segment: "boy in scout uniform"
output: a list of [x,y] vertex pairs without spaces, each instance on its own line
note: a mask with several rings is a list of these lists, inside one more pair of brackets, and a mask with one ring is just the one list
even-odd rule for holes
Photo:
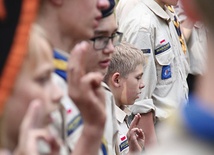
[[124,39],[143,51],[148,61],[143,77],[144,82],[146,86],[143,91],[140,98],[131,108],[132,113],[135,114],[139,113],[142,114],[139,126],[145,133],[146,138],[145,147],[156,143],[157,139],[155,133],[154,122],[158,123],[158,122],[167,118],[173,109],[177,109],[183,102],[184,104],[188,97],[188,86],[186,80],[189,70],[188,53],[183,35],[181,34],[180,26],[172,6],[177,4],[177,0],[170,1],[162,0],[156,1],[158,0],[120,0],[117,7],[116,13],[120,31],[124,33]]
[[140,114],[135,115],[134,120],[130,123],[128,118],[131,114],[129,110],[128,111],[128,106],[133,104],[143,90],[144,86],[142,79],[143,72],[143,68],[145,61],[143,53],[138,49],[126,42],[122,42],[119,46],[116,46],[115,51],[112,57],[110,65],[106,74],[104,80],[110,88],[115,98],[116,108],[116,114],[117,122],[119,127],[118,138],[118,151],[122,155],[133,153],[142,152],[144,146],[144,142],[145,138],[142,129],[137,128],[138,123],[140,118]]
[[178,16],[179,20],[179,21],[181,24],[181,28],[184,35],[185,39],[187,43],[189,53],[190,69],[190,73],[188,76],[187,80],[189,88],[189,92],[190,94],[194,91],[195,87],[195,81],[197,77],[202,76],[205,70],[205,62],[207,58],[207,29],[204,24],[200,21],[191,22],[193,21],[188,17],[187,16],[180,1],[179,1],[175,8],[175,10]]
[[161,144],[156,148],[151,148],[151,152],[148,152],[149,155],[170,154],[177,154],[188,155],[192,154],[197,155],[203,154],[204,155],[212,155],[214,151],[214,146],[213,148],[214,140],[214,133],[213,135],[214,125],[210,122],[214,122],[214,114],[213,116],[214,108],[214,101],[213,90],[214,84],[213,80],[214,72],[214,60],[214,47],[213,43],[214,39],[214,17],[213,19],[214,10],[213,9],[214,1],[210,0],[202,1],[204,0],[193,0],[185,1],[187,0],[182,0],[185,11],[189,18],[194,22],[200,19],[206,26],[208,28],[209,34],[207,35],[208,39],[208,45],[206,67],[203,77],[198,78],[196,82],[196,87],[195,91],[189,98],[188,104],[184,106],[178,114],[181,117],[177,117],[178,119],[173,118],[163,126],[162,131],[163,136],[161,140]]
[[[110,62],[111,56],[114,50],[114,46],[120,42],[122,35],[121,33],[117,32],[117,27],[115,18],[113,12],[115,4],[114,0],[110,0],[110,9],[103,11],[103,17],[100,21],[99,26],[95,30],[95,36],[90,40],[86,42],[82,42],[76,45],[74,49],[71,52],[71,56],[69,61],[69,56],[59,51],[54,51],[55,61],[58,62],[63,62],[69,66],[69,62],[80,61],[80,65],[86,65],[86,73],[95,72],[102,73],[102,77],[104,75]],[[102,83],[103,88],[105,92],[105,105],[106,109],[104,109],[107,115],[104,131],[100,147],[98,154],[103,155],[110,155],[115,153],[115,149],[117,137],[117,126],[114,109],[115,104],[114,102],[114,98],[110,90],[106,84]],[[65,95],[61,101],[65,108],[66,108],[65,127],[67,131],[66,140],[67,144],[71,151],[78,146],[78,140],[80,136],[82,136],[84,124],[81,112],[79,110],[76,106],[74,101],[71,100],[68,95]],[[65,90],[65,94],[67,94],[67,84],[64,79],[69,79],[70,74],[67,74],[66,71],[58,67],[55,77],[56,82]],[[72,56],[74,52],[78,53],[80,51],[85,52],[79,60]],[[95,113],[93,114],[99,117],[99,114]],[[92,116],[88,116],[89,118]],[[90,142],[93,143],[93,141]]]

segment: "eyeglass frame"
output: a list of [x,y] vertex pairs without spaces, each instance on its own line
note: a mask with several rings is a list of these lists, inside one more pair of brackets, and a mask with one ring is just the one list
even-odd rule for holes
[[[93,48],[96,50],[102,50],[106,48],[109,43],[110,38],[112,42],[114,46],[115,46],[119,45],[122,40],[123,34],[122,32],[118,32],[118,31],[114,33],[109,37],[99,36],[101,37],[95,37],[91,39],[90,40],[94,42],[93,44]],[[109,39],[105,41],[107,42],[103,44],[106,44],[101,48],[96,48],[96,40],[98,39]],[[119,36],[119,38],[117,44],[114,45],[113,41],[114,37],[116,37]]]

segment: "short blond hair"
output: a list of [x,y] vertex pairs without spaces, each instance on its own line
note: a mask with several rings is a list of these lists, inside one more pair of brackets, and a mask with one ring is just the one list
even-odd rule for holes
[[142,51],[141,50],[136,48],[132,45],[124,41],[125,42],[121,42],[120,45],[116,46],[115,49],[114,53],[112,57],[110,65],[107,72],[105,76],[105,82],[107,82],[109,78],[109,76],[113,75],[116,72],[120,73],[122,77],[126,77],[127,75],[135,70],[137,66],[141,64],[144,66],[145,66],[145,58]]

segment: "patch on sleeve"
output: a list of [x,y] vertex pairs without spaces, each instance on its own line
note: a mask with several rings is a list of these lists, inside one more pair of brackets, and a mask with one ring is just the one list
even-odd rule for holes
[[162,67],[162,72],[161,79],[163,80],[171,78],[171,66],[169,65],[165,66]]
[[127,137],[125,136],[121,136],[120,139],[120,143],[119,147],[120,151],[121,152],[127,148],[128,146],[129,148]]
[[141,51],[145,54],[151,53],[151,49],[141,49]]
[[67,136],[68,136],[74,132],[82,123],[83,125],[83,121],[81,115],[80,114],[78,115],[68,123],[67,130]]
[[164,52],[169,49],[171,48],[171,47],[170,43],[166,43],[168,44],[165,44],[162,46],[156,49],[155,50],[155,55],[157,55]]

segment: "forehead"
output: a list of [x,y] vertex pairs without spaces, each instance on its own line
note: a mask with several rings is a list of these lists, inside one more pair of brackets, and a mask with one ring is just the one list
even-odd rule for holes
[[129,74],[136,75],[143,73],[143,64],[138,64],[133,72],[132,72]]
[[113,14],[109,16],[100,20],[99,26],[95,29],[95,34],[104,33],[108,33],[108,35],[110,35],[117,30],[117,26],[115,18],[115,15]]

